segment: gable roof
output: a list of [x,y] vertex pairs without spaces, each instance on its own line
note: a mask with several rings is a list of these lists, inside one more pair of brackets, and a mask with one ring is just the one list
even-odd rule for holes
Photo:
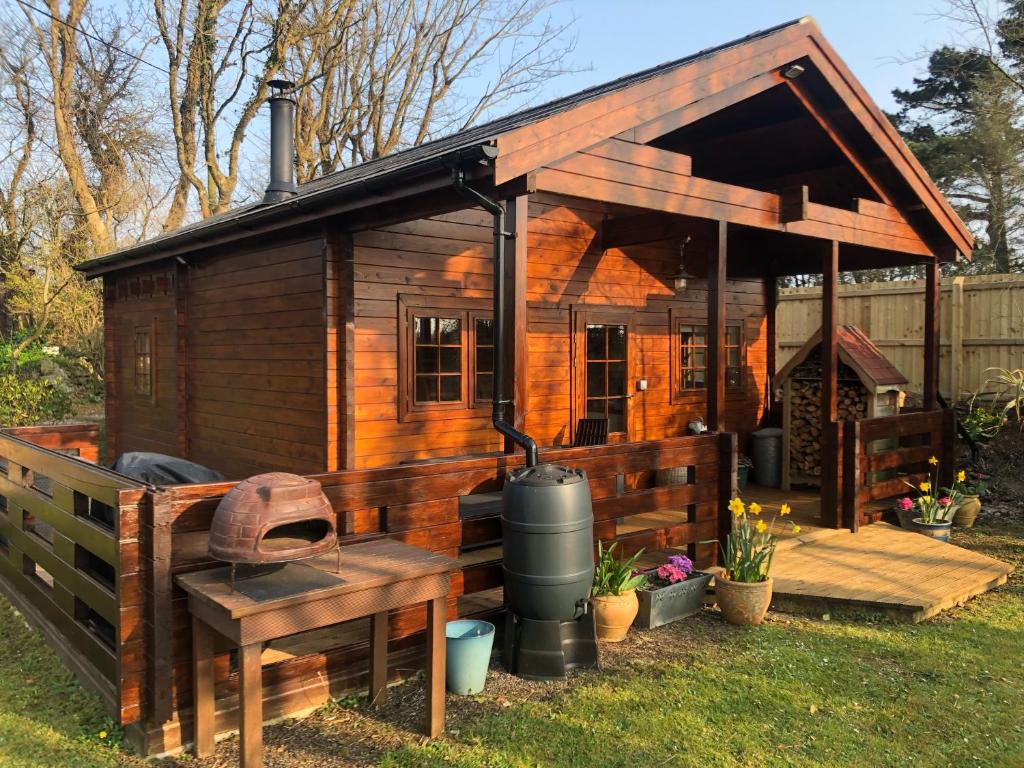
[[[902,387],[908,385],[908,380],[885,356],[866,334],[854,325],[842,325],[837,327],[837,346],[840,360],[854,370],[863,383],[876,389],[882,387]],[[776,375],[776,382],[780,383],[786,380],[800,364],[806,361],[821,344],[822,332],[820,327],[812,336]]]
[[[232,231],[243,237],[258,228],[285,226],[291,219],[315,217],[337,202],[365,198],[367,207],[375,202],[370,194],[434,173],[448,173],[442,162],[461,152],[485,144],[498,144],[499,154],[495,164],[495,185],[537,168],[547,159],[557,159],[594,144],[634,125],[640,117],[621,109],[610,115],[608,100],[629,105],[644,99],[646,94],[667,92],[660,82],[674,76],[685,79],[687,72],[706,62],[721,62],[727,78],[742,78],[746,70],[728,63],[742,61],[748,68],[764,61],[761,74],[802,56],[835,73],[858,109],[851,109],[859,119],[881,121],[880,131],[892,145],[887,153],[900,158],[922,190],[921,201],[962,251],[970,252],[971,235],[897,134],[825,41],[812,18],[804,17],[563,97],[421,145],[329,174],[300,185],[295,196],[277,203],[250,203],[90,261],[76,267],[91,277],[126,266],[201,248]],[[645,106],[661,113],[685,106],[666,97]],[[700,98],[707,99],[731,83],[719,76],[713,85],[700,90]],[[568,121],[572,129],[559,131],[554,141],[549,133]],[[544,147],[540,157],[527,160],[529,150]],[[756,55],[761,50],[778,52],[775,58]]]

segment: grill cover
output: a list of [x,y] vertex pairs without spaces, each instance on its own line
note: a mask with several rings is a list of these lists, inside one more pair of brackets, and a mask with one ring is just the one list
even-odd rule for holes
[[252,564],[284,562],[311,557],[327,552],[337,546],[336,518],[331,506],[317,481],[284,472],[272,472],[251,477],[239,483],[225,495],[216,509],[210,531],[209,552],[213,558],[233,563]]

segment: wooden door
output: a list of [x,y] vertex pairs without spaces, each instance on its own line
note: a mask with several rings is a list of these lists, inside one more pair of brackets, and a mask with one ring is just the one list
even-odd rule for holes
[[622,313],[606,313],[590,311],[577,311],[576,316],[573,350],[574,398],[573,434],[580,418],[608,419],[609,442],[629,440],[632,431],[631,422],[633,335],[629,316]]

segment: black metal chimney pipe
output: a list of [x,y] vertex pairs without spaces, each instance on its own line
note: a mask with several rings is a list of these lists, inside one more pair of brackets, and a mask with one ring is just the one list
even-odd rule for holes
[[[492,421],[495,429],[523,448],[526,454],[526,466],[535,467],[538,460],[538,446],[533,438],[518,430],[505,420],[505,408],[510,401],[504,397],[504,380],[505,314],[504,310],[505,278],[505,239],[510,236],[505,230],[505,208],[498,202],[485,196],[465,183],[465,172],[461,165],[451,167],[454,188],[493,215],[493,235],[494,267],[493,287],[494,375]],[[491,160],[496,154],[494,147],[480,146],[478,161]]]
[[295,84],[286,80],[272,80],[267,83],[273,91],[269,99],[271,116],[270,135],[270,180],[263,199],[264,203],[274,203],[283,201],[297,194],[297,188],[295,180],[294,120],[295,112],[295,100],[289,95]]

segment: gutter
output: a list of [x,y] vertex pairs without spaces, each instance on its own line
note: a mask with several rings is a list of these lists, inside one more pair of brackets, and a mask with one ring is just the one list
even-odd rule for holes
[[497,148],[489,145],[480,145],[460,154],[460,162],[451,165],[452,185],[461,194],[493,215],[493,251],[494,255],[493,294],[494,370],[492,424],[497,431],[524,449],[527,467],[536,467],[538,459],[538,446],[533,438],[518,430],[505,420],[506,408],[512,401],[506,398],[504,392],[505,363],[503,354],[505,342],[505,240],[516,236],[505,230],[505,208],[496,200],[489,198],[473,188],[466,185],[464,163],[475,160],[481,163],[490,163],[497,155]]

